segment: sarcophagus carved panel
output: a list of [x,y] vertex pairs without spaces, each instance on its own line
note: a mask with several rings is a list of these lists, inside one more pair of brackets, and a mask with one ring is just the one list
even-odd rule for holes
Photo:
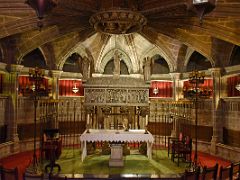
[[85,105],[112,105],[112,106],[117,105],[121,105],[136,106],[134,105],[140,106],[144,106],[148,105],[149,91],[148,89],[143,89],[121,88],[85,88]]

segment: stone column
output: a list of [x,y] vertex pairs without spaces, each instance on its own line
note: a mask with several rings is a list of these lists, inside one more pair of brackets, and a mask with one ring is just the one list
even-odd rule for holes
[[221,69],[219,68],[212,68],[210,69],[213,80],[213,88],[212,107],[212,112],[213,130],[213,134],[211,142],[211,148],[210,150],[212,154],[216,154],[216,144],[220,142],[222,142],[223,137],[222,136],[223,134],[221,117],[219,115],[219,104],[221,96]]
[[[181,97],[182,99],[181,91],[183,86],[179,80],[180,80],[180,77],[181,73],[170,73],[171,77],[173,81],[173,97],[174,101],[178,101]],[[177,128],[176,123],[177,125],[177,119],[173,117],[172,116],[173,122],[173,128],[171,132],[171,136],[174,137],[176,136],[177,132]]]
[[7,111],[8,117],[8,121],[7,119],[8,125],[8,139],[9,141],[18,142],[19,140],[17,131],[18,115],[18,80],[19,74],[24,66],[20,65],[12,64],[11,66],[10,64],[9,70],[10,72],[8,77],[8,81],[6,81],[6,84],[5,84],[7,88],[4,90],[7,90],[9,94],[9,100],[8,113]]
[[93,116],[93,111],[94,111],[92,106],[87,106],[85,107],[86,119],[86,129],[94,128],[93,127],[92,121],[91,118],[92,114]]
[[147,114],[146,113],[145,120],[145,126],[149,125],[148,124],[149,115]]
[[9,78],[9,73],[7,71],[7,64],[0,62],[0,70],[3,74],[3,84],[2,91],[3,95],[9,95],[9,89],[10,91],[9,83],[10,85]]
[[52,78],[52,95],[53,99],[59,99],[59,79],[61,75],[62,71],[58,70],[51,70]]
[[[60,99],[59,98],[59,79],[61,75],[62,71],[58,70],[51,70],[52,80],[52,98],[56,100]],[[58,114],[57,116],[52,118],[54,119],[53,126],[54,128],[58,128]],[[56,112],[58,112],[58,109],[59,103],[57,103],[56,108]],[[48,105],[50,105],[49,103]]]
[[87,125],[91,124],[90,123],[90,115],[91,114],[87,113]]
[[181,73],[170,73],[171,77],[173,81],[173,97],[174,101],[178,101],[178,99],[182,98],[182,91],[181,93],[183,85],[184,84],[181,84],[180,80],[179,82]]
[[[7,74],[7,69],[6,71],[7,64],[5,63],[0,62],[0,72],[2,75],[3,73],[5,77],[6,75],[4,74]],[[3,85],[2,89],[3,88],[2,90],[4,94],[6,91],[3,89],[6,89],[6,85]],[[4,80],[5,80],[3,77],[3,82],[4,84]],[[8,92],[7,91],[7,93],[8,93]]]

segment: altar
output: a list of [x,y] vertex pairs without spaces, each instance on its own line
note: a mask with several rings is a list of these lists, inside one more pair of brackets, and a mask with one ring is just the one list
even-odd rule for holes
[[129,129],[128,131],[120,130],[91,129],[89,129],[84,132],[80,137],[81,146],[82,154],[81,158],[82,160],[83,161],[87,155],[87,142],[104,142],[104,141],[112,143],[121,143],[140,142],[146,142],[147,144],[147,155],[150,160],[152,157],[152,145],[154,141],[154,139],[151,133],[149,132],[145,133],[145,130],[141,129]]

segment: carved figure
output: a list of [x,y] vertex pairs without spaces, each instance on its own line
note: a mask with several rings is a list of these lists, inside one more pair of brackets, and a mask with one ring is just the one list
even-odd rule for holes
[[83,79],[88,79],[90,76],[90,62],[88,58],[89,57],[84,56],[82,60],[82,71]]
[[143,68],[144,80],[146,81],[150,81],[151,74],[152,64],[153,64],[152,61],[153,61],[152,58],[148,57],[146,57],[145,59],[144,57],[143,64]]
[[118,51],[119,50],[115,50],[114,55],[114,69],[113,74],[116,75],[120,75],[120,55]]

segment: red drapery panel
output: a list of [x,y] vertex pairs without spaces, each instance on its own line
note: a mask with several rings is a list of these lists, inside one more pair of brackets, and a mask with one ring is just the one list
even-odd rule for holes
[[[200,90],[200,91],[204,91],[208,90],[206,91],[211,91],[210,96],[211,97],[212,97],[213,85],[213,80],[211,79],[205,79],[203,84],[199,84],[198,86]],[[188,79],[187,81],[184,81],[183,88],[185,91],[190,90],[194,88],[193,85],[194,84],[189,83]]]
[[[168,81],[151,81],[151,84],[149,92],[149,97],[172,97],[173,85],[173,83]],[[154,89],[158,89],[158,93],[154,93]]]
[[[23,95],[30,92],[32,89],[32,85],[33,87],[34,82],[30,81],[28,76],[19,76],[18,80],[19,86],[19,95]],[[40,88],[42,88],[46,90],[50,90],[49,89],[48,79],[44,78],[42,84]]]
[[240,81],[240,77],[239,76],[235,76],[233,77],[229,77],[227,80],[227,87],[228,97],[240,96],[240,92],[235,88],[238,83],[239,85]]
[[[61,79],[63,80],[59,80],[59,95],[62,96],[84,96],[84,90],[82,85],[82,81],[80,80],[65,80]],[[73,89],[75,86],[78,90],[79,91],[75,93],[74,94]]]
[[4,92],[3,91],[3,74],[0,74],[0,93]]
[[[206,88],[213,89],[213,83],[212,79],[205,79],[203,84],[199,84],[198,86],[200,86],[198,87],[203,89]],[[192,88],[192,84],[190,83],[189,83],[188,79],[187,81],[184,81],[184,88],[188,88],[186,89]]]

